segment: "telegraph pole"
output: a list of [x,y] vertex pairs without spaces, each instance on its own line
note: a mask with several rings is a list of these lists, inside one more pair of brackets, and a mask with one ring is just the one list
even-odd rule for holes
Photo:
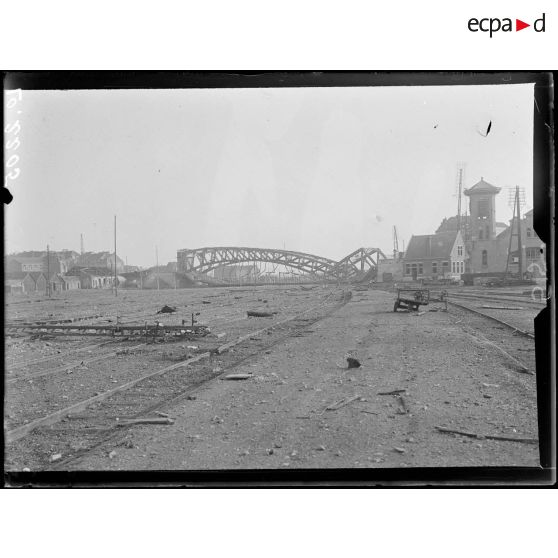
[[[512,251],[513,237],[517,235],[518,255],[518,263],[519,279],[523,279],[523,260],[522,247],[521,224],[521,205],[524,200],[524,191],[521,191],[522,196],[520,196],[520,187],[516,185],[513,206],[513,216],[510,228],[510,236],[505,274],[506,278],[508,275]],[[518,228],[514,233],[514,226]],[[510,199],[511,197],[511,191],[510,193]]]
[[116,252],[117,248],[116,233],[116,214],[114,217],[114,286],[115,296],[117,296],[117,287],[118,283],[117,274],[117,256]]
[[156,245],[156,274],[157,286],[157,290],[160,290],[159,275],[158,253],[158,248]]
[[463,169],[459,167],[458,188],[458,198],[457,221],[457,230],[460,231],[461,229],[461,207],[462,187],[462,183]]
[[50,299],[51,294],[50,285],[50,259],[49,250],[49,246],[47,243],[47,294]]
[[521,281],[523,278],[523,256],[521,228],[521,204],[519,186],[516,186],[516,193],[517,215],[518,236],[519,266],[519,280]]

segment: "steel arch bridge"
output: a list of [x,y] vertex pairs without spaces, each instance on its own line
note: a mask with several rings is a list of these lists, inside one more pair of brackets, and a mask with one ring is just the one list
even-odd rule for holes
[[177,252],[178,271],[198,277],[222,266],[258,262],[275,264],[298,270],[320,280],[347,281],[364,281],[376,277],[379,257],[385,257],[381,250],[377,248],[359,248],[341,260],[337,261],[315,255],[299,252],[283,250],[241,247],[206,247],[195,249],[182,249]]

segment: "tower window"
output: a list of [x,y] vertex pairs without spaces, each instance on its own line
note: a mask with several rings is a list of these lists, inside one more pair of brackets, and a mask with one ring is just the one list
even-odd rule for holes
[[484,236],[484,232],[482,228],[480,229],[479,230],[479,240],[483,240]]
[[463,246],[458,246],[457,248],[457,252],[458,256],[462,256],[463,254]]
[[527,228],[527,229],[526,233],[527,237],[531,237],[532,235],[532,230],[531,228]]
[[490,213],[490,209],[489,200],[488,198],[480,198],[478,204],[478,216],[481,218],[488,218]]
[[488,255],[487,250],[483,250],[482,253],[482,264],[483,266],[487,266],[488,264]]

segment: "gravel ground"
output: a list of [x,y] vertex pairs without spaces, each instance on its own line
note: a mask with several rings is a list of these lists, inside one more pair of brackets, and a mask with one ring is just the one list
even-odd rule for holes
[[[233,372],[253,375],[245,381],[224,381],[217,377],[198,388],[194,397],[164,410],[175,420],[173,425],[139,425],[67,464],[70,470],[171,470],[395,467],[538,466],[538,445],[467,437],[438,431],[436,426],[478,434],[537,439],[535,376],[518,373],[508,359],[482,340],[498,337],[503,347],[511,338],[511,332],[496,329],[484,319],[450,307],[449,312],[427,312],[421,315],[393,311],[393,294],[378,291],[356,292],[351,302],[304,331],[243,362]],[[513,336],[516,351],[531,370],[534,366],[533,341]],[[276,305],[288,305],[291,298],[308,304],[319,295],[299,291],[296,298],[275,288]],[[362,367],[347,370],[345,358],[348,351],[362,363]],[[402,397],[378,394],[390,390],[404,390]]]

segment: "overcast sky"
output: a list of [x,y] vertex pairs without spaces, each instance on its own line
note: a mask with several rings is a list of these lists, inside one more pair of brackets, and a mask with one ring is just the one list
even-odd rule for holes
[[[456,215],[457,164],[465,162],[465,188],[481,179],[503,188],[497,199],[497,220],[511,219],[507,188],[518,185],[526,190],[527,209],[532,207],[533,121],[533,84],[489,86],[174,90],[24,91],[19,114],[6,109],[6,124],[21,119],[20,176],[8,185],[15,199],[6,211],[6,252],[46,248],[80,250],[80,232],[84,235],[85,250],[113,250],[113,215],[118,219],[118,254],[131,265],[154,266],[157,244],[160,264],[176,259],[176,249],[227,245],[291,249],[338,260],[361,246],[380,247],[387,255],[392,249],[393,225],[407,245],[412,234],[432,234],[445,216]],[[492,124],[488,137],[483,136],[490,120]]]

